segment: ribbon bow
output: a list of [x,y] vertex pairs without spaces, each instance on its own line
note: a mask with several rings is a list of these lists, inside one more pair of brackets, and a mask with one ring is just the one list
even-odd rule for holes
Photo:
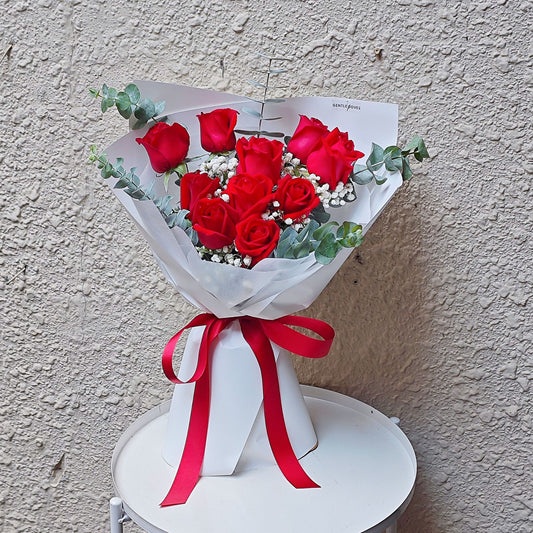
[[[275,358],[270,341],[291,352],[309,358],[321,358],[328,354],[334,335],[334,329],[323,321],[305,317],[287,316],[274,320],[266,320],[247,316],[218,319],[214,314],[205,313],[199,315],[172,337],[163,351],[162,364],[164,372],[169,380],[178,384],[195,382],[195,387],[186,442],[178,470],[172,485],[161,506],[167,506],[186,503],[199,478],[204,456],[207,436],[210,405],[210,367],[212,355],[210,348],[211,344],[221,332],[234,320],[239,321],[243,336],[255,355],[260,368],[263,391],[265,424],[270,445],[277,464],[288,481],[296,488],[308,488],[319,487],[304,471],[294,453],[287,432],[284,420]],[[199,326],[206,326],[199,349],[198,362],[194,374],[188,381],[180,381],[174,372],[172,363],[175,347],[184,330]],[[321,336],[323,340],[313,338],[293,330],[288,326],[297,326],[305,328]]]

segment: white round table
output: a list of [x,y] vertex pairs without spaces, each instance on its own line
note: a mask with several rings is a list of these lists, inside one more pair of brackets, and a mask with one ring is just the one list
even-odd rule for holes
[[174,478],[175,470],[163,460],[161,452],[165,431],[169,401],[143,415],[123,434],[114,451],[112,462],[113,479],[117,498],[111,499],[111,532],[122,532],[122,522],[131,519],[148,533],[294,533],[343,533],[395,531],[396,521],[407,506],[413,493],[416,475],[416,457],[409,441],[394,421],[367,405],[352,398],[320,388],[301,386],[319,441],[318,447],[300,460],[304,470],[322,487],[317,489],[296,489],[286,481],[276,465],[252,469],[247,464],[245,451],[233,476],[201,477],[186,504],[163,508],[159,506]]

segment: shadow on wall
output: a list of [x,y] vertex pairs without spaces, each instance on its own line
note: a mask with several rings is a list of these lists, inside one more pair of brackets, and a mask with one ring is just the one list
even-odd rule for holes
[[[328,388],[358,399],[375,407],[388,416],[399,416],[401,427],[410,438],[419,458],[419,472],[416,491],[413,500],[404,517],[404,531],[438,531],[430,516],[424,512],[431,489],[422,471],[424,462],[423,450],[417,450],[417,434],[425,432],[432,414],[425,409],[428,403],[423,401],[433,377],[429,375],[432,340],[431,312],[428,305],[429,295],[424,252],[419,245],[422,214],[418,214],[411,194],[402,189],[370,230],[360,248],[356,249],[314,304],[303,314],[327,321],[335,328],[336,337],[330,354],[323,360],[294,359],[297,373],[302,383]],[[417,517],[408,528],[409,515]]]

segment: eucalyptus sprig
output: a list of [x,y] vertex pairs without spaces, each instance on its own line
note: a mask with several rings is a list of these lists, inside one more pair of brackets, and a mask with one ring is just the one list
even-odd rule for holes
[[[89,89],[90,94],[95,98],[102,98],[101,105],[102,112],[106,112],[110,108],[115,106],[122,117],[129,119],[133,114],[132,129],[139,129],[145,126],[151,120],[156,121],[156,117],[160,116],[163,112],[166,105],[164,101],[154,103],[151,99],[145,98],[141,99],[140,91],[135,84],[130,84],[122,91],[108,87],[105,83],[100,90],[94,89]],[[158,121],[164,121],[167,117],[162,117]]]
[[261,99],[249,98],[252,101],[261,104],[260,111],[244,106],[242,111],[258,119],[258,130],[234,130],[238,133],[245,135],[252,135],[279,138],[284,138],[284,133],[277,131],[266,131],[262,129],[264,121],[272,121],[281,119],[283,117],[264,117],[266,104],[279,103],[286,101],[282,98],[267,98],[268,91],[272,88],[269,84],[272,76],[276,76],[288,72],[288,70],[283,68],[274,68],[274,61],[290,61],[291,59],[287,58],[271,56],[256,52],[258,56],[268,59],[268,67],[264,70],[256,69],[265,74],[266,78],[265,83],[254,80],[248,80],[249,83],[263,91],[263,95]]
[[379,176],[375,173],[384,166],[387,171],[391,172],[400,171],[403,181],[409,180],[413,175],[410,164],[409,156],[414,156],[416,160],[420,162],[430,157],[422,137],[415,135],[402,151],[398,146],[390,146],[384,149],[378,145],[372,142],[372,150],[366,162],[366,165],[355,165],[352,173],[350,177],[351,181],[357,184],[364,185],[370,183],[373,179],[379,185],[383,184],[387,179],[388,175]]
[[291,226],[287,227],[282,233],[275,251],[275,257],[279,257],[295,259],[305,257],[314,251],[316,261],[322,264],[329,264],[337,255],[341,248],[351,248],[359,246],[363,241],[362,226],[351,222],[344,222],[341,226],[336,222],[329,222],[321,226],[316,220],[312,219],[299,233]]
[[152,201],[158,209],[163,217],[169,228],[178,227],[184,230],[191,239],[194,245],[198,243],[198,237],[196,233],[192,228],[190,220],[186,218],[189,211],[172,206],[173,197],[170,195],[159,197],[153,192],[154,182],[153,180],[148,187],[142,187],[139,178],[135,172],[136,168],[132,168],[127,172],[123,166],[124,159],[118,157],[114,166],[108,159],[106,153],[99,153],[96,145],[90,145],[90,153],[89,162],[96,163],[101,172],[102,179],[108,179],[112,177],[118,180],[113,187],[121,189],[127,194],[134,199],[142,201]]

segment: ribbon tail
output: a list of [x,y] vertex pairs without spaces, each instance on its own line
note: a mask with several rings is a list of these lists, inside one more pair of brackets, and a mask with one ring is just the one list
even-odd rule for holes
[[205,452],[205,445],[207,437],[209,414],[210,393],[209,372],[205,372],[203,376],[196,382],[188,433],[184,449],[178,470],[172,485],[166,497],[161,503],[162,507],[185,503],[193,490],[199,478]]
[[253,350],[261,370],[264,404],[264,414],[267,433],[272,451],[276,461],[285,478],[296,488],[316,488],[320,487],[305,472],[295,455],[288,436],[283,414],[276,362],[270,341],[258,321],[241,318],[240,323],[243,336]]

